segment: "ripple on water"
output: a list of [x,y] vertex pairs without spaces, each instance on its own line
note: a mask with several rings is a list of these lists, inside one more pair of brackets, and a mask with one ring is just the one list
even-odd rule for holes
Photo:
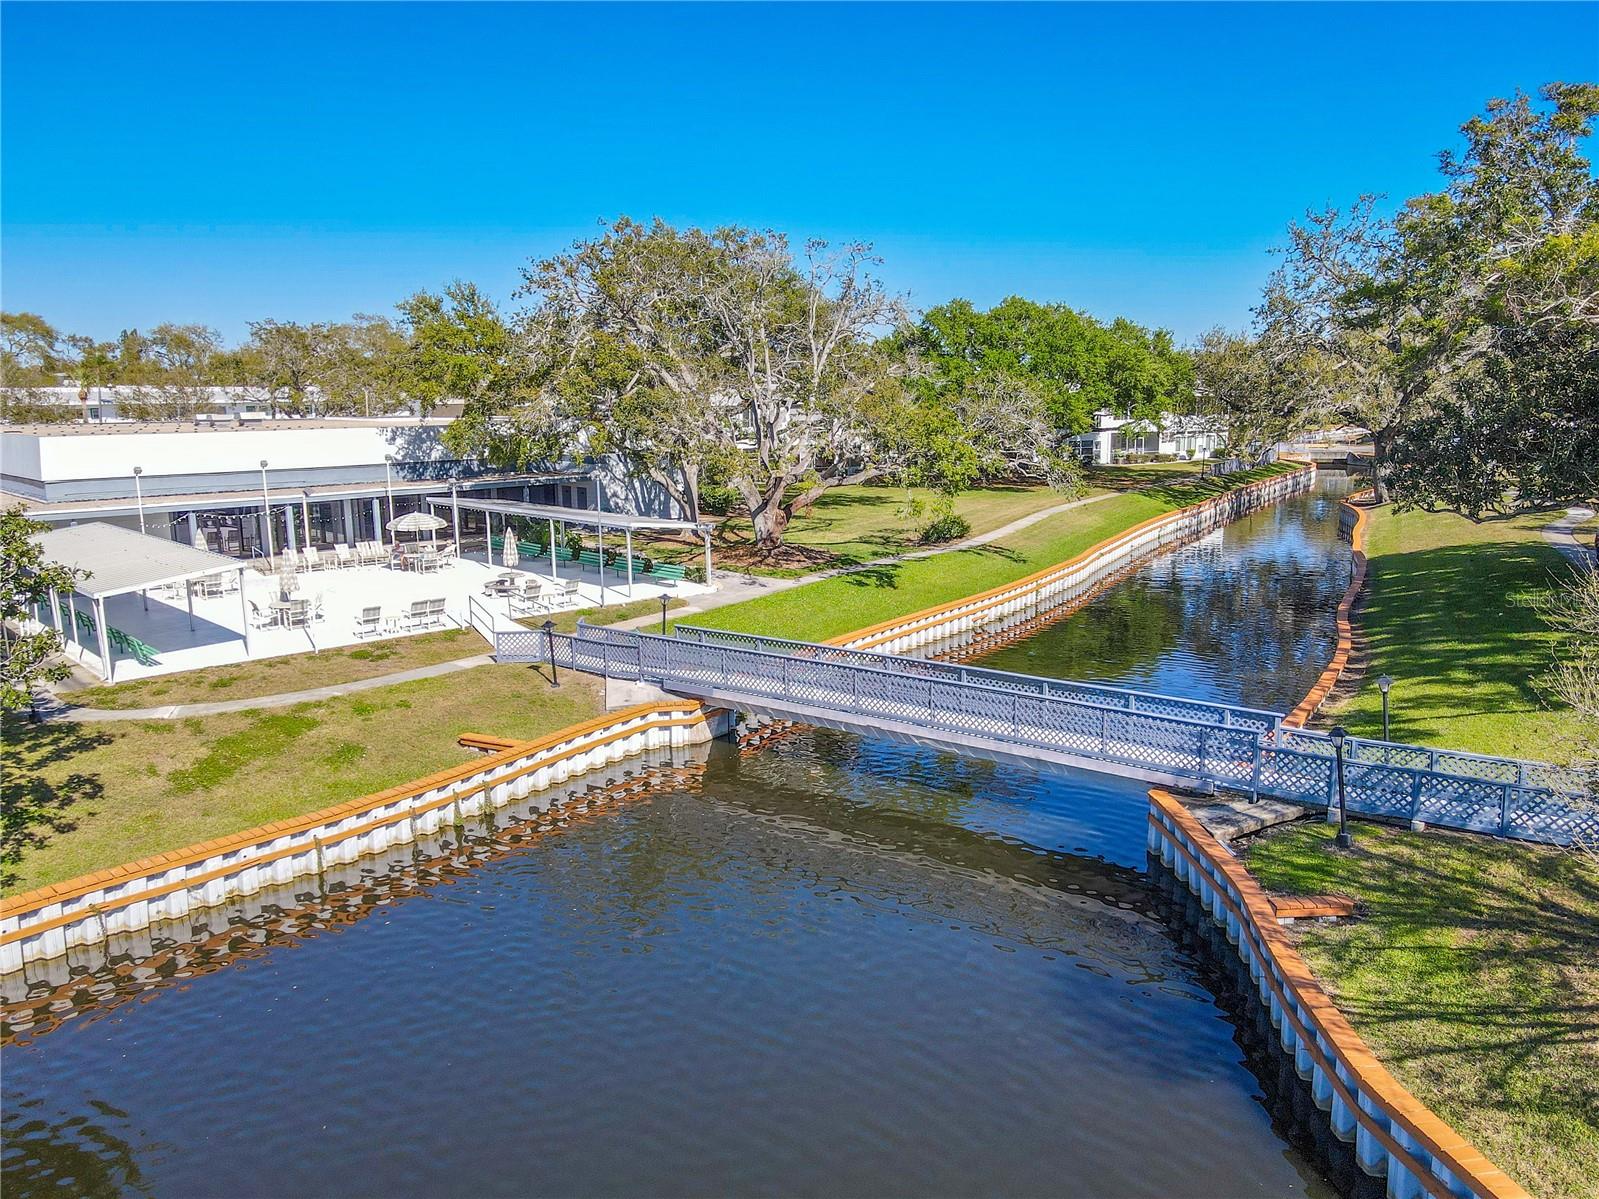
[[216,1194],[221,1169],[230,1194],[498,1193],[1299,1194],[1311,1187],[1273,1132],[1224,1018],[1149,906],[1141,875],[1143,788],[1093,776],[1051,777],[816,729],[796,733],[747,758],[719,745],[705,774],[673,791],[613,806],[496,860],[399,889],[355,919],[252,952],[248,965],[161,987],[120,1006],[94,997],[83,1018],[5,1050],[7,1194],[62,1193],[47,1180],[68,1174],[82,1193]]

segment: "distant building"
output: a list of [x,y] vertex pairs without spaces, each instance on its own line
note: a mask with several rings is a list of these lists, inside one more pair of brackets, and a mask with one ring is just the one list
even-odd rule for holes
[[1226,445],[1225,428],[1217,418],[1209,416],[1184,416],[1166,413],[1156,422],[1118,416],[1107,408],[1093,413],[1091,430],[1072,439],[1077,452],[1086,461],[1098,464],[1110,464],[1129,456],[1167,456],[1175,459],[1192,460],[1209,458]]
[[[224,424],[271,419],[298,419],[282,411],[286,402],[280,397],[276,402],[259,387],[215,386],[187,390],[179,397],[155,389],[128,385],[96,386],[73,384],[19,389],[10,394],[15,401],[58,413],[64,418],[98,425],[139,420],[142,410],[153,404],[181,402],[184,420]],[[308,418],[324,414],[324,397],[314,385],[303,396]],[[460,404],[436,406],[429,415],[448,416],[459,414]],[[373,413],[357,414],[372,418]],[[416,417],[414,406],[409,414]]]
[[[577,508],[636,511],[613,463],[584,463],[537,472],[505,473],[451,456],[439,437],[447,420],[407,418],[315,419],[39,425],[0,427],[0,505],[23,504],[32,518],[57,527],[95,519],[192,544],[198,531],[209,548],[241,559],[267,554],[267,510],[273,550],[390,539],[384,526],[397,515],[424,508],[423,497],[451,491]],[[475,530],[476,518],[463,516],[463,532]]]

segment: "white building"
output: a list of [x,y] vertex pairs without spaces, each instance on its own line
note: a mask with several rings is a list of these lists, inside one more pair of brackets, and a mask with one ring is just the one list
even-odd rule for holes
[[397,515],[422,508],[424,496],[450,492],[587,509],[609,506],[625,512],[636,497],[614,484],[609,496],[597,474],[611,473],[588,463],[539,472],[503,473],[452,457],[440,439],[446,420],[403,418],[218,422],[75,424],[0,427],[0,505],[24,504],[31,518],[59,527],[96,519],[193,545],[196,531],[204,531],[209,548],[236,558],[252,558],[287,549],[387,540],[385,525]]
[[1156,422],[1119,416],[1107,408],[1094,412],[1091,430],[1072,439],[1078,452],[1085,460],[1098,464],[1110,464],[1130,456],[1164,456],[1185,460],[1205,459],[1214,456],[1226,443],[1225,428],[1217,418],[1203,415],[1184,416],[1166,413]]

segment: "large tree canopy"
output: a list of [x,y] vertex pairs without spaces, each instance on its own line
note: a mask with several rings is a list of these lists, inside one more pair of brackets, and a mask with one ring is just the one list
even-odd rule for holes
[[[1408,200],[1391,220],[1381,214],[1376,197],[1362,197],[1350,210],[1318,212],[1291,226],[1282,266],[1273,276],[1257,314],[1260,351],[1303,395],[1310,419],[1364,425],[1374,434],[1379,495],[1396,483],[1402,500],[1482,511],[1482,476],[1511,480],[1522,468],[1502,472],[1480,452],[1494,442],[1480,435],[1490,397],[1520,395],[1514,405],[1529,413],[1528,396],[1552,385],[1546,371],[1536,381],[1527,375],[1529,346],[1543,339],[1565,347],[1560,360],[1579,369],[1589,360],[1560,326],[1586,326],[1599,319],[1599,187],[1581,147],[1599,110],[1599,87],[1555,84],[1544,89],[1542,109],[1523,95],[1496,101],[1462,128],[1466,150],[1441,155],[1444,190]],[[1426,457],[1450,456],[1453,468],[1427,469]],[[1448,484],[1450,478],[1472,481],[1465,492]],[[1525,425],[1514,436],[1534,435]]]
[[904,352],[926,368],[913,373],[914,384],[925,396],[961,393],[975,378],[1007,377],[1042,397],[1057,437],[1086,431],[1094,411],[1107,408],[1123,416],[1154,420],[1167,412],[1191,413],[1195,401],[1190,357],[1175,348],[1170,334],[1163,330],[1151,331],[1119,317],[1107,326],[1069,307],[1012,297],[985,312],[960,299],[932,309],[899,336]]
[[981,475],[1040,440],[1042,409],[1034,392],[1013,391],[1002,422],[992,395],[970,421],[949,419],[961,407],[946,400],[928,409],[918,389],[907,389],[895,339],[883,335],[904,322],[904,306],[871,273],[877,262],[866,245],[809,242],[795,254],[784,235],[740,228],[686,229],[622,218],[559,256],[528,264],[520,294],[530,305],[513,319],[484,324],[493,335],[473,338],[467,313],[441,313],[488,379],[467,375],[467,410],[449,433],[456,449],[516,465],[549,454],[552,447],[534,436],[535,429],[580,430],[583,448],[622,450],[689,513],[698,514],[701,481],[710,474],[738,491],[751,513],[758,546],[776,549],[794,511],[807,507],[833,486],[888,477],[952,488]]

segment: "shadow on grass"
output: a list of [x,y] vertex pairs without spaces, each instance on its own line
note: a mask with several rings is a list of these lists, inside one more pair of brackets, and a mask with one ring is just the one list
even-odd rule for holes
[[1269,888],[1303,894],[1339,892],[1357,897],[1363,917],[1351,925],[1310,928],[1304,934],[1341,1006],[1378,1042],[1385,1057],[1449,1081],[1451,1091],[1481,1087],[1479,1102],[1499,1106],[1526,1103],[1533,1092],[1562,1096],[1560,1106],[1569,1112],[1599,1111],[1599,1075],[1590,1068],[1599,1046],[1599,870],[1582,854],[1464,834],[1359,827],[1354,854],[1329,852],[1327,827],[1303,825],[1268,835],[1249,849],[1249,865]]
[[1550,665],[1557,638],[1529,600],[1556,582],[1540,543],[1496,540],[1375,556],[1366,598],[1359,619],[1367,640],[1371,677],[1380,671],[1401,680],[1394,693],[1395,735],[1404,739],[1436,742],[1449,734],[1437,720],[1548,709],[1538,681]]
[[69,722],[34,725],[8,719],[0,725],[0,736],[6,747],[6,763],[0,783],[0,887],[14,886],[18,878],[17,868],[27,852],[46,846],[53,836],[73,831],[79,825],[75,815],[94,816],[93,810],[83,811],[82,806],[102,799],[105,790],[99,774],[75,771],[57,777],[56,768],[69,764],[77,757],[112,740],[110,736],[87,725]]

